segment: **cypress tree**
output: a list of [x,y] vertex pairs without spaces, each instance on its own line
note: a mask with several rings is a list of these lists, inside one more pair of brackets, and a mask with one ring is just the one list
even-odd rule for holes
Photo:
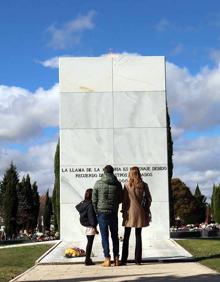
[[194,195],[196,201],[197,207],[196,217],[195,219],[197,223],[200,223],[205,222],[206,216],[206,211],[207,207],[206,198],[201,192],[198,184],[197,184]]
[[33,216],[32,229],[35,229],[37,227],[39,211],[40,204],[39,199],[38,187],[36,182],[34,182],[32,186],[32,190],[33,206]]
[[206,224],[210,224],[211,220],[211,206],[208,202],[206,208],[206,217],[205,222]]
[[32,229],[34,217],[33,214],[33,198],[32,187],[29,174],[27,174],[25,181],[25,188],[27,200],[28,206],[28,216],[27,229],[31,231],[32,233],[33,231]]
[[4,176],[3,179],[0,183],[0,214],[3,215],[4,201],[5,194],[6,188],[6,180]]
[[50,231],[51,216],[52,214],[52,204],[51,200],[49,196],[49,191],[47,191],[46,195],[45,206],[43,219],[44,223],[44,229],[48,231]]
[[52,207],[53,215],[54,223],[54,227],[55,231],[58,231],[59,230],[58,225],[57,219],[56,208],[56,193],[55,184],[54,187],[52,197]]
[[214,219],[216,223],[220,223],[220,185],[218,185],[215,189],[214,204]]
[[30,178],[30,177],[27,173],[27,176],[22,178],[22,180],[17,186],[18,203],[17,218],[17,222],[20,230],[24,230],[25,229],[29,232],[33,232],[33,223],[34,219],[33,212],[33,199],[32,188]]
[[215,202],[215,195],[216,187],[214,183],[213,185],[213,189],[211,199],[211,211],[213,221],[215,217],[214,211],[215,213],[215,206],[214,208]]
[[167,103],[166,105],[167,123],[167,140],[168,158],[168,183],[169,201],[170,219],[170,223],[171,227],[173,225],[175,220],[174,215],[174,200],[172,192],[171,183],[173,172],[173,162],[172,158],[173,154],[173,144],[171,130],[170,122],[170,118]]
[[60,230],[60,147],[59,140],[56,149],[54,161],[54,169],[55,179],[53,193],[52,198],[53,208],[54,220],[54,224],[55,230]]
[[197,199],[198,198],[202,195],[199,187],[198,182],[194,193],[194,195]]
[[5,186],[3,185],[3,181],[1,181],[0,184],[0,216],[4,215],[3,214],[3,202],[4,196],[5,190],[4,192]]
[[23,177],[21,182],[18,183],[16,188],[17,190],[18,203],[17,214],[17,221],[18,231],[22,230],[22,233],[26,228],[28,217],[28,206],[25,191],[25,178]]
[[9,168],[6,171],[3,178],[3,186],[2,188],[4,192],[3,205],[3,215],[5,227],[5,230],[7,239],[9,239],[16,236],[17,234],[16,213],[17,215],[17,204],[18,204],[16,188],[18,183],[19,183],[19,179],[16,167],[11,163]]

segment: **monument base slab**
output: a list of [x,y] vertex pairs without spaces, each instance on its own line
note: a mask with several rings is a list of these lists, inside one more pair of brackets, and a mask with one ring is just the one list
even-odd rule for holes
[[[192,255],[184,249],[173,240],[149,240],[141,243],[143,243],[142,255],[143,261],[188,261],[193,260]],[[78,247],[84,249],[86,245],[86,241],[60,241],[57,245],[48,252],[37,261],[38,264],[65,264],[80,263],[84,263],[85,257],[81,257],[67,258],[64,255],[66,249],[70,247]],[[99,262],[103,261],[103,254],[102,247],[100,242],[100,238],[96,235],[93,246],[92,255],[92,260],[95,262]],[[132,262],[134,259],[135,246],[134,244],[135,240],[130,240],[128,261]],[[122,242],[120,242],[120,251],[122,248]],[[113,248],[110,244],[110,250]]]

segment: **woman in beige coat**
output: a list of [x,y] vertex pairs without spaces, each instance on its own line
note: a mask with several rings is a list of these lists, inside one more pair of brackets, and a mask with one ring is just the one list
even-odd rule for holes
[[122,224],[125,228],[123,244],[122,253],[121,264],[124,265],[127,263],[128,254],[129,246],[129,239],[132,226],[135,227],[136,246],[135,247],[135,264],[141,264],[142,258],[142,241],[141,234],[142,228],[148,226],[151,219],[150,209],[151,201],[152,201],[151,197],[147,183],[143,182],[142,179],[139,168],[137,167],[132,167],[129,172],[128,180],[125,184],[124,188],[124,192],[122,206],[123,222]]

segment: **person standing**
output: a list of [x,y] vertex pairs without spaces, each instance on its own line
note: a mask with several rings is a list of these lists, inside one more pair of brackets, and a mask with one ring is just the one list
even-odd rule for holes
[[128,181],[125,183],[122,204],[122,212],[123,220],[122,225],[125,227],[122,251],[121,265],[125,265],[127,262],[129,247],[129,240],[132,226],[135,228],[136,245],[135,246],[135,264],[141,264],[142,258],[142,238],[141,236],[142,228],[148,226],[151,219],[150,207],[152,200],[147,183],[143,181],[138,167],[131,167],[129,173],[128,177]]
[[88,266],[96,264],[90,259],[94,238],[97,233],[98,235],[97,226],[97,220],[95,212],[92,203],[92,195],[93,189],[90,188],[85,191],[84,201],[81,201],[76,207],[80,215],[80,223],[84,226],[86,227],[86,233],[87,241],[86,250],[85,265]]
[[104,173],[100,180],[96,181],[93,191],[92,197],[92,201],[97,217],[102,241],[102,245],[105,259],[101,266],[107,267],[111,266],[111,259],[109,245],[109,230],[110,230],[113,246],[114,265],[117,266],[119,265],[119,250],[118,227],[118,207],[122,200],[122,185],[114,174],[114,168],[110,165],[108,165],[103,168]]

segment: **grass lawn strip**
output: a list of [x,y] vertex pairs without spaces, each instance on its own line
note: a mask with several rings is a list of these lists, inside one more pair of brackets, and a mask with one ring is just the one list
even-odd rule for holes
[[7,282],[25,271],[32,266],[33,266],[38,257],[39,257],[49,249],[53,246],[51,245],[39,245],[35,246],[17,247],[14,248],[0,249],[0,282]]
[[194,239],[192,240],[177,240],[176,242],[179,244],[189,252],[202,264],[218,272],[220,272],[220,239]]

